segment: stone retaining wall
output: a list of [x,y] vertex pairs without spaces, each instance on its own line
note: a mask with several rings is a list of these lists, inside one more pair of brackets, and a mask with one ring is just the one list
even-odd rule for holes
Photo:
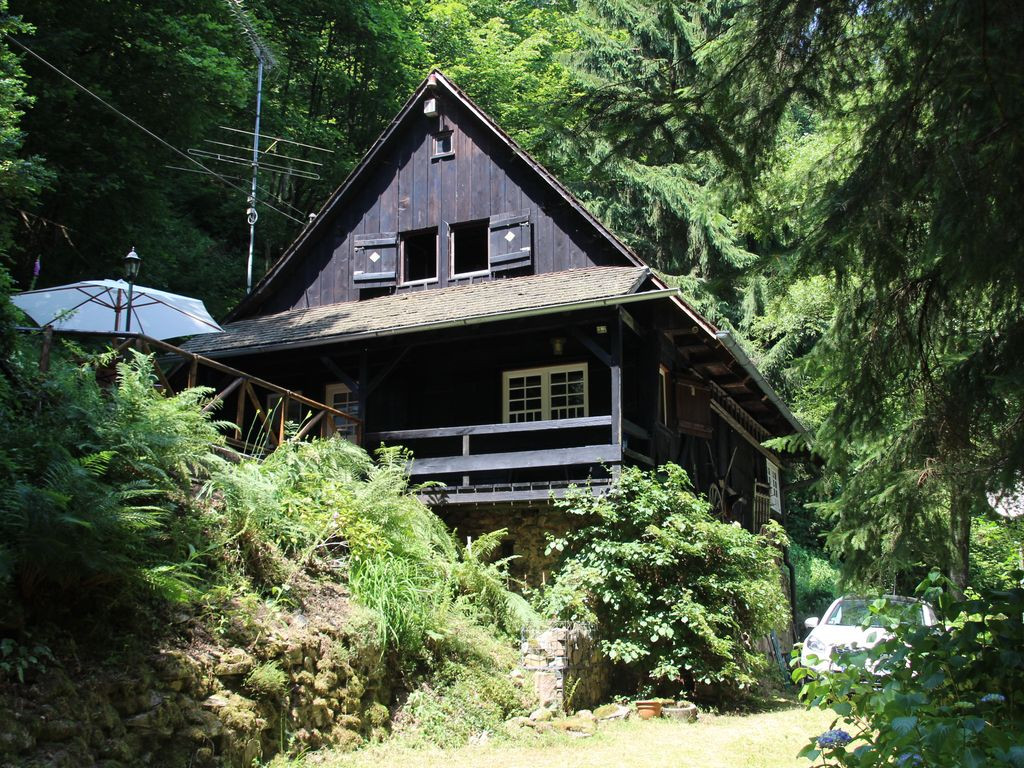
[[608,689],[608,669],[606,661],[599,651],[589,628],[576,624],[563,627],[554,627],[522,640],[523,668],[532,676],[537,697],[541,706],[558,709],[568,712],[595,707],[603,701]]
[[549,536],[560,536],[568,531],[571,523],[569,516],[549,505],[539,505],[535,507],[452,507],[436,510],[449,528],[453,529],[460,540],[465,544],[467,536],[474,539],[505,527],[508,531],[503,550],[497,555],[501,557],[514,556],[509,568],[510,576],[534,587],[542,586],[548,580],[557,564],[557,555],[546,555],[545,551]]
[[249,768],[282,751],[295,751],[327,745],[347,746],[386,736],[395,665],[382,660],[374,628],[339,591],[320,595],[321,609],[292,612],[260,623],[259,630],[244,646],[210,643],[198,626],[190,644],[160,647],[107,660],[78,660],[72,653],[57,653],[58,659],[33,672],[24,684],[0,683],[0,768],[124,768],[140,765],[174,768],[186,766],[235,766]]

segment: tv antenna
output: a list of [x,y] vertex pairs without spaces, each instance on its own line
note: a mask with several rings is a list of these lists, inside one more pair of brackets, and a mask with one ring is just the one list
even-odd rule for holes
[[[316,171],[323,163],[280,154],[276,150],[280,143],[331,154],[330,150],[278,137],[261,137],[260,129],[263,77],[277,64],[273,53],[257,32],[250,16],[241,0],[225,0],[257,61],[257,82],[254,129],[249,131],[220,125],[221,130],[252,137],[251,158],[243,154],[250,152],[250,147],[219,140],[205,139],[204,143],[210,148],[188,148],[188,154],[194,157],[226,163],[251,167],[251,186],[247,201],[246,215],[249,226],[249,240],[246,273],[246,289],[248,294],[252,289],[255,229],[259,216],[257,208],[258,176],[261,168],[270,173],[312,180],[321,179]],[[265,149],[261,149],[261,138],[265,138],[271,142]],[[297,212],[302,213],[284,201],[278,200]],[[242,140],[229,135],[228,139]],[[183,167],[176,170],[191,170]]]

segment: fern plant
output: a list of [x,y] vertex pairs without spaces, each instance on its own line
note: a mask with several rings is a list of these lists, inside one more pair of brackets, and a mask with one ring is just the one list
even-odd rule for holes
[[470,616],[485,626],[494,626],[509,635],[516,636],[523,630],[539,627],[543,620],[523,596],[509,589],[508,565],[516,556],[497,559],[492,558],[507,534],[507,529],[500,529],[479,537],[464,547],[459,544],[459,557],[454,566],[454,581],[460,593],[458,603]]

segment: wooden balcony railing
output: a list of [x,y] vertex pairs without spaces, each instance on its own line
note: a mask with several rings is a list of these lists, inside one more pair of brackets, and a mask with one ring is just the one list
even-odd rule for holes
[[[413,459],[409,474],[420,479],[448,475],[463,475],[463,485],[470,485],[469,473],[508,470],[538,469],[564,467],[575,465],[599,465],[616,466],[622,463],[622,446],[611,442],[612,416],[594,416],[590,417],[505,424],[490,424],[389,431],[370,433],[366,435],[368,444],[380,443],[403,444],[428,440],[461,438],[462,446],[461,455]],[[608,442],[565,447],[535,448],[526,450],[495,452],[474,452],[472,437],[514,435],[533,432],[560,433],[571,430],[584,430],[605,427],[608,431]]]
[[[341,419],[355,428],[354,442],[361,443],[363,421],[355,416],[214,360],[185,350],[168,343],[139,334],[120,334],[114,341],[113,351],[116,359],[132,348],[155,357],[154,371],[161,391],[171,394],[198,384],[202,368],[212,370],[229,378],[202,409],[207,413],[232,395],[236,395],[234,431],[227,441],[234,447],[249,453],[264,453],[286,442],[301,440],[319,430],[327,435],[336,428],[331,419]],[[303,419],[294,433],[289,433],[287,416],[291,403],[297,403],[309,411],[308,418]],[[55,332],[60,334],[109,338],[111,334],[85,331]],[[269,409],[263,404],[269,394],[279,398],[273,408]],[[175,381],[181,382],[177,388],[171,384]]]

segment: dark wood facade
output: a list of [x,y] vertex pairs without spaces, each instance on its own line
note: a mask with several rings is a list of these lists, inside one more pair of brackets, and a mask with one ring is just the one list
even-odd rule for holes
[[[332,392],[346,391],[345,406],[363,420],[364,447],[402,444],[413,450],[412,479],[440,483],[429,499],[440,507],[504,504],[539,505],[574,481],[604,485],[625,465],[655,466],[669,460],[682,464],[723,515],[755,528],[782,509],[780,494],[770,494],[771,468],[782,465],[760,442],[800,427],[734,344],[646,270],[637,258],[443,76],[436,72],[424,83],[352,175],[256,289],[233,314],[224,337],[194,342],[203,355],[233,357],[232,365],[332,406]],[[444,290],[431,295],[451,305],[451,321],[389,327],[386,313],[409,311],[399,296]],[[563,281],[545,302],[531,302],[544,274]],[[325,327],[333,314],[368,320],[313,334],[302,328]],[[493,284],[495,306],[480,305],[480,283]],[[598,289],[611,273],[619,288]]]
[[[596,236],[594,221],[564,190],[490,122],[481,119],[477,109],[436,74],[419,99],[412,99],[366,161],[337,193],[312,226],[313,235],[299,241],[300,258],[288,255],[271,292],[259,291],[233,317],[360,300],[367,292],[419,290],[466,284],[494,278],[561,271],[592,266],[640,264],[637,259],[611,237]],[[403,237],[410,234],[433,234],[437,239],[436,278],[430,281],[404,279],[402,265]],[[453,251],[456,238],[468,227],[486,228],[490,263],[480,269],[459,269]],[[450,141],[450,151],[438,153],[436,143],[440,135]],[[437,115],[424,115],[423,100],[435,102]]]

